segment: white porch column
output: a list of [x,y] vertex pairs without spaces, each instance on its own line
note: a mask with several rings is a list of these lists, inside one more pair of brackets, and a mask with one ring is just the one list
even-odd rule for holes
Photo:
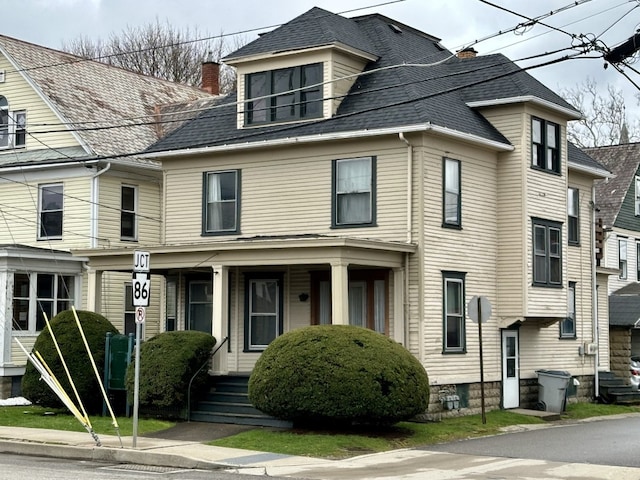
[[0,274],[0,322],[0,334],[3,338],[0,338],[0,366],[11,364],[12,321],[13,280],[13,274],[3,270]]
[[406,319],[405,312],[405,274],[404,269],[398,268],[393,269],[394,281],[393,289],[394,301],[393,324],[393,331],[390,332],[393,339],[406,347],[405,328]]
[[[213,306],[212,333],[216,340],[216,346],[217,348],[228,334],[228,323],[229,319],[228,310],[229,282],[229,267],[221,265],[213,265]],[[223,375],[228,373],[228,345],[224,344],[217,352],[214,358],[212,367],[213,373]]]
[[103,271],[98,271],[90,267],[87,273],[88,286],[87,284],[87,301],[86,310],[101,314],[102,304],[102,281]]
[[349,325],[349,306],[348,283],[348,263],[344,262],[338,262],[336,263],[331,263],[331,277],[332,285],[331,289],[332,301],[332,324]]

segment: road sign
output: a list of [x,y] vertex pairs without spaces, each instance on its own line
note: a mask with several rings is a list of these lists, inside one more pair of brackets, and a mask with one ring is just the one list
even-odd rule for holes
[[477,323],[479,321],[482,323],[486,323],[490,317],[492,312],[491,309],[491,304],[487,297],[483,296],[474,296],[469,302],[467,306],[467,313],[469,317],[472,321]]
[[142,272],[133,272],[132,280],[133,298],[133,305],[137,307],[148,307],[150,298],[150,274]]
[[150,272],[150,253],[146,251],[141,251],[138,250],[134,251],[134,255],[133,272]]
[[146,310],[145,307],[141,306],[140,307],[136,307],[135,314],[135,321],[140,324],[144,323],[146,314]]

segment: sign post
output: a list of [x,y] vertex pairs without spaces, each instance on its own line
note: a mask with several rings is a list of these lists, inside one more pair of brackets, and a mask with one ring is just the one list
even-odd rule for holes
[[136,332],[135,345],[134,395],[133,416],[133,426],[132,445],[135,449],[137,442],[139,399],[140,352],[141,334],[141,327],[145,320],[146,314],[146,309],[149,305],[150,293],[150,256],[149,252],[135,250],[134,256],[132,282],[133,294],[133,304],[136,308],[135,313]]
[[480,367],[481,400],[481,405],[482,423],[486,424],[485,402],[484,379],[483,356],[482,323],[485,323],[491,317],[491,305],[486,296],[475,296],[468,302],[468,315],[471,319],[473,321],[478,323],[479,353]]

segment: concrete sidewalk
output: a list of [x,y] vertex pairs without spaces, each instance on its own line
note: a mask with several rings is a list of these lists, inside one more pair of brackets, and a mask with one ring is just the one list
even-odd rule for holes
[[514,479],[559,479],[576,478],[594,480],[606,479],[633,480],[640,478],[640,469],[586,464],[567,464],[536,460],[464,455],[408,449],[365,455],[342,460],[330,460],[209,446],[193,441],[143,437],[137,437],[136,448],[132,447],[132,437],[120,437],[113,435],[100,435],[101,446],[97,446],[89,433],[14,427],[0,427],[0,452],[112,463],[124,463],[194,469],[219,469],[247,474],[316,479],[354,479],[361,480],[384,479],[428,479],[432,480],[509,478]]

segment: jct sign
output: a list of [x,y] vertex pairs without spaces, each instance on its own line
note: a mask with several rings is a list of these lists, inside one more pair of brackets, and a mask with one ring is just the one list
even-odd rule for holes
[[149,252],[143,251],[134,251],[134,258],[132,282],[133,296],[133,305],[137,307],[149,307],[150,291],[150,256]]

